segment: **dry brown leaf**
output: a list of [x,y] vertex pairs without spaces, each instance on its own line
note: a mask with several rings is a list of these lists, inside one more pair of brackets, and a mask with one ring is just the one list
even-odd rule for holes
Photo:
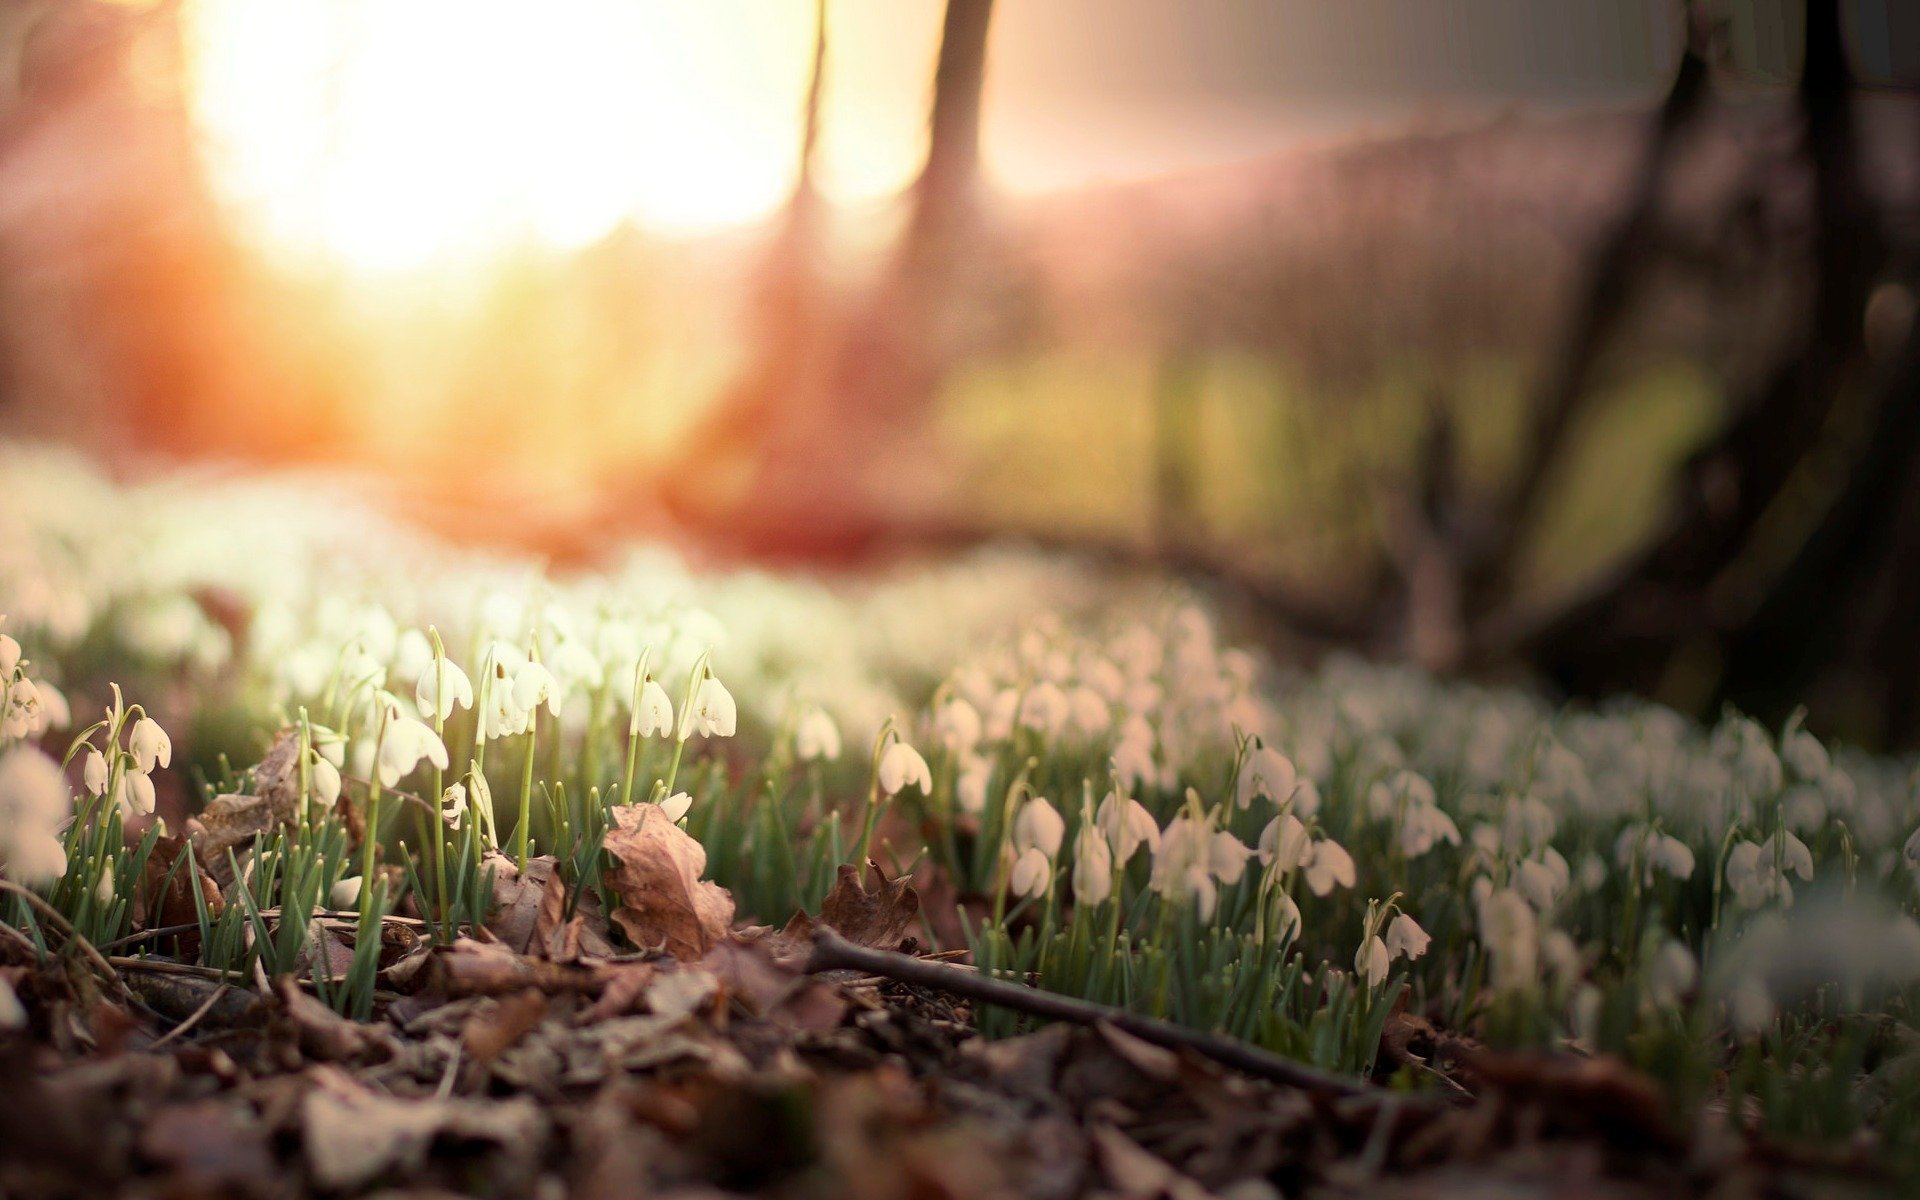
[[482,869],[492,868],[493,901],[486,928],[502,944],[515,953],[526,954],[533,943],[543,897],[549,885],[557,876],[555,859],[551,854],[530,858],[524,873],[519,872],[511,858],[496,851],[488,851]]
[[292,977],[284,977],[275,984],[275,991],[280,1011],[300,1051],[310,1058],[326,1061],[383,1061],[392,1056],[394,1045],[392,1036],[384,1026],[356,1022],[341,1016],[319,1000],[303,991]]
[[265,758],[252,770],[251,792],[216,796],[199,815],[187,822],[196,857],[222,888],[234,882],[227,853],[242,851],[257,836],[296,820],[299,788],[298,760],[300,740],[298,731],[290,727],[280,730]]
[[864,884],[863,873],[851,864],[838,866],[835,884],[823,901],[820,915],[816,918],[798,912],[780,934],[785,950],[803,950],[817,925],[827,925],[849,941],[869,948],[897,950],[919,914],[919,898],[906,875],[888,879],[877,863],[869,862],[879,885],[870,891]]
[[545,994],[532,988],[494,1000],[485,1001],[470,1014],[462,1030],[461,1041],[468,1055],[483,1065],[490,1065],[544,1019],[549,1007]]
[[734,904],[730,893],[715,883],[700,880],[707,861],[704,849],[652,804],[639,804],[614,808],[615,827],[607,832],[604,847],[615,860],[605,879],[621,902],[612,916],[633,943],[643,948],[660,947],[681,959],[698,959],[727,934],[733,920]]
[[374,1093],[336,1070],[322,1068],[312,1073],[316,1086],[305,1095],[300,1112],[306,1158],[314,1180],[322,1189],[343,1190],[361,1187],[390,1171],[412,1171],[423,1165],[436,1137],[444,1136],[457,1141],[493,1143],[531,1161],[544,1142],[547,1124],[534,1101],[522,1096],[503,1101],[405,1100]]
[[[133,917],[137,927],[150,929],[196,923],[199,913],[193,894],[197,888],[210,917],[217,917],[225,907],[220,888],[208,874],[196,849],[193,862],[188,861],[186,836],[171,835],[158,840],[146,862],[142,887],[135,897]],[[181,935],[182,948],[191,955],[198,947],[198,933]]]

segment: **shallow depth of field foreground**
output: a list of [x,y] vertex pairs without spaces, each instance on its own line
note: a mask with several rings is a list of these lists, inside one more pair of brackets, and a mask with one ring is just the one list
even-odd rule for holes
[[0,11],[0,1197],[770,1197],[808,1198],[1878,1197],[1920,1192],[1920,62],[1905,8],[1861,0],[1256,4],[955,0],[550,0],[39,0]]

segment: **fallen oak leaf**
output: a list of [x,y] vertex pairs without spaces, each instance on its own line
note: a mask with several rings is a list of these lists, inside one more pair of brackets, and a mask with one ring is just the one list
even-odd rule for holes
[[890,951],[899,948],[919,913],[919,897],[906,875],[888,879],[877,862],[867,861],[879,881],[872,891],[865,886],[862,872],[850,863],[838,866],[835,883],[823,901],[818,918],[797,912],[779,935],[784,949],[803,953],[810,945],[816,928],[824,924],[855,945]]
[[[197,924],[200,904],[204,904],[209,919],[216,918],[223,912],[225,903],[219,886],[206,870],[205,860],[197,852],[188,855],[189,841],[186,836],[176,834],[158,839],[145,864],[141,886],[133,899],[133,918],[136,928],[154,929]],[[196,953],[200,941],[197,931],[178,935],[182,951],[189,955]],[[197,905],[194,896],[196,889],[201,897]]]
[[642,948],[660,947],[675,957],[688,960],[700,958],[730,931],[735,902],[725,888],[701,878],[707,862],[704,848],[669,819],[660,806],[643,803],[616,807],[611,811],[616,825],[605,835],[604,848],[614,860],[604,878],[620,902],[611,917],[635,945]]

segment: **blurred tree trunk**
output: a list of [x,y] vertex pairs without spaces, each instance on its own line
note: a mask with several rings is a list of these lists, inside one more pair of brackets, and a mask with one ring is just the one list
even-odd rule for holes
[[[835,302],[812,267],[781,312],[782,335],[766,338],[741,380],[694,436],[691,455],[706,465],[725,457],[740,467],[738,494],[716,498],[702,484],[668,489],[667,504],[688,520],[754,553],[814,557],[855,552],[884,537],[899,521],[901,504],[913,504],[931,485],[928,461],[914,462],[913,445],[926,435],[926,411],[950,362],[952,333],[948,326],[963,250],[975,233],[980,114],[992,0],[948,0],[934,79],[927,156],[910,192],[908,219],[888,261],[862,295],[847,304]],[[818,205],[806,170],[787,219],[796,259],[817,253]],[[815,73],[807,110],[807,159],[818,136],[818,88],[825,52],[823,39],[816,43]]]
[[[1863,320],[1868,296],[1886,260],[1877,212],[1863,190],[1838,0],[1809,0],[1806,60],[1797,98],[1804,125],[1802,154],[1813,186],[1812,272],[1804,329],[1739,407],[1726,430],[1687,463],[1664,531],[1603,588],[1557,615],[1534,645],[1535,661],[1566,687],[1580,693],[1653,688],[1686,646],[1707,649],[1722,697],[1767,714],[1833,668],[1844,639],[1835,624],[1845,590],[1881,571],[1881,563],[1852,553],[1892,544],[1901,480],[1917,451],[1898,383],[1877,393],[1864,387]],[[1827,500],[1813,529],[1799,534],[1770,518],[1792,504],[1804,504],[1822,458],[1838,454],[1854,471],[1852,485]],[[1880,427],[1866,446],[1844,445],[1844,416],[1857,411],[1854,424]],[[1912,662],[1883,665],[1883,670],[1911,670]]]

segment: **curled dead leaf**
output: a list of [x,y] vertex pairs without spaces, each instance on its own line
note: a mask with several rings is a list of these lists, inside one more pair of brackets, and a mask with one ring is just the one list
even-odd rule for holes
[[704,849],[652,804],[639,804],[614,808],[615,827],[607,832],[603,848],[615,859],[605,878],[620,902],[611,917],[637,946],[645,948],[660,947],[680,959],[698,959],[727,934],[733,920],[734,903],[730,894],[717,884],[700,879],[707,863]]
[[892,951],[898,948],[919,915],[919,896],[905,875],[889,879],[878,864],[868,862],[879,882],[871,891],[865,886],[862,872],[850,863],[838,866],[835,884],[824,899],[817,919],[798,912],[782,931],[780,937],[787,946],[802,949],[810,943],[815,926],[828,925],[850,942],[867,947]]

